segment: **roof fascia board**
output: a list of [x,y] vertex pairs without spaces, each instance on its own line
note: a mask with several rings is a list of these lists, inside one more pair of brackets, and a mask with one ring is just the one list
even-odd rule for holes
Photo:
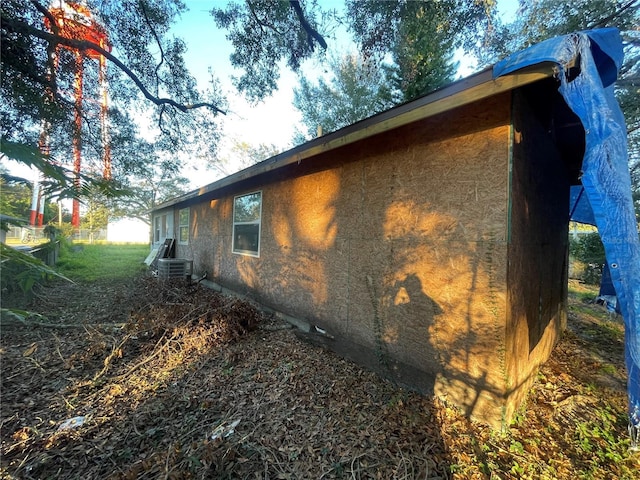
[[327,135],[320,137],[200,188],[154,207],[152,211],[173,207],[198,197],[283,167],[371,137],[432,116],[547,78],[557,75],[558,71],[557,65],[551,62],[544,62],[494,79],[490,68],[471,76],[453,83],[433,93],[368,118]]

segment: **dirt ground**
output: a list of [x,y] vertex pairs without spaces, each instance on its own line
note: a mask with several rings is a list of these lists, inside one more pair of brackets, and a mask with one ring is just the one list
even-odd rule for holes
[[293,330],[239,300],[217,294],[200,286],[185,287],[182,282],[164,283],[147,276],[128,283],[58,284],[38,291],[31,309],[47,316],[30,318],[27,325],[15,319],[3,319],[0,354],[2,372],[0,478],[128,479],[141,478],[344,479],[589,478],[633,478],[640,469],[638,454],[630,453],[627,430],[623,330],[620,320],[610,319],[602,307],[571,298],[569,328],[547,364],[542,369],[523,409],[507,432],[497,432],[471,421],[436,399],[409,392],[325,350],[300,340]]

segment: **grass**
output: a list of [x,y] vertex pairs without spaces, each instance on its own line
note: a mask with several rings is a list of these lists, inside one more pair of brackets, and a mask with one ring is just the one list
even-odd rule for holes
[[576,280],[569,280],[568,291],[569,296],[576,298],[584,303],[591,303],[595,300],[598,295],[599,291],[599,285],[593,285],[580,282]]
[[131,278],[145,269],[147,265],[143,263],[149,252],[149,245],[139,244],[73,244],[63,249],[57,266],[57,271],[75,281],[118,280]]

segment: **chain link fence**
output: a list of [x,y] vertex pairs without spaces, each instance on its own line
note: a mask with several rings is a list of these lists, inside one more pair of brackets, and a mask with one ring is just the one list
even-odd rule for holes
[[[7,244],[18,244],[33,245],[42,243],[48,241],[47,236],[44,231],[45,227],[11,227],[6,235]],[[97,230],[81,229],[75,232],[71,238],[74,241],[90,243],[107,240],[107,229],[101,229]]]

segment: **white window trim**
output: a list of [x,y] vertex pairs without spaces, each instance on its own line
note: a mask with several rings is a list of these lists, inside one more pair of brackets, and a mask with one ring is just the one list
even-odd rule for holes
[[[234,254],[254,257],[259,258],[260,256],[261,244],[262,236],[261,232],[262,202],[262,190],[250,192],[234,196],[233,201],[232,224],[232,253]],[[236,199],[239,198],[250,195],[260,194],[260,209],[258,221],[244,222],[235,222],[235,211]],[[258,243],[257,252],[245,250],[237,250],[235,246],[235,225],[253,225],[258,224]]]
[[[183,245],[188,245],[190,238],[190,208],[186,207],[178,210],[178,231],[177,229],[178,244]],[[187,219],[185,224],[181,223],[181,212],[185,211],[186,209],[187,215]],[[181,235],[181,231],[184,226],[187,230],[187,235],[186,240],[182,240]]]
[[[168,238],[174,238],[173,225],[174,221],[173,217],[174,215],[173,211],[159,214],[153,216],[153,244],[158,245],[162,244]],[[159,230],[158,239],[156,239],[156,221]]]
[[161,225],[160,227],[161,216],[154,216],[153,219],[153,245],[158,244],[160,243],[161,235]]

